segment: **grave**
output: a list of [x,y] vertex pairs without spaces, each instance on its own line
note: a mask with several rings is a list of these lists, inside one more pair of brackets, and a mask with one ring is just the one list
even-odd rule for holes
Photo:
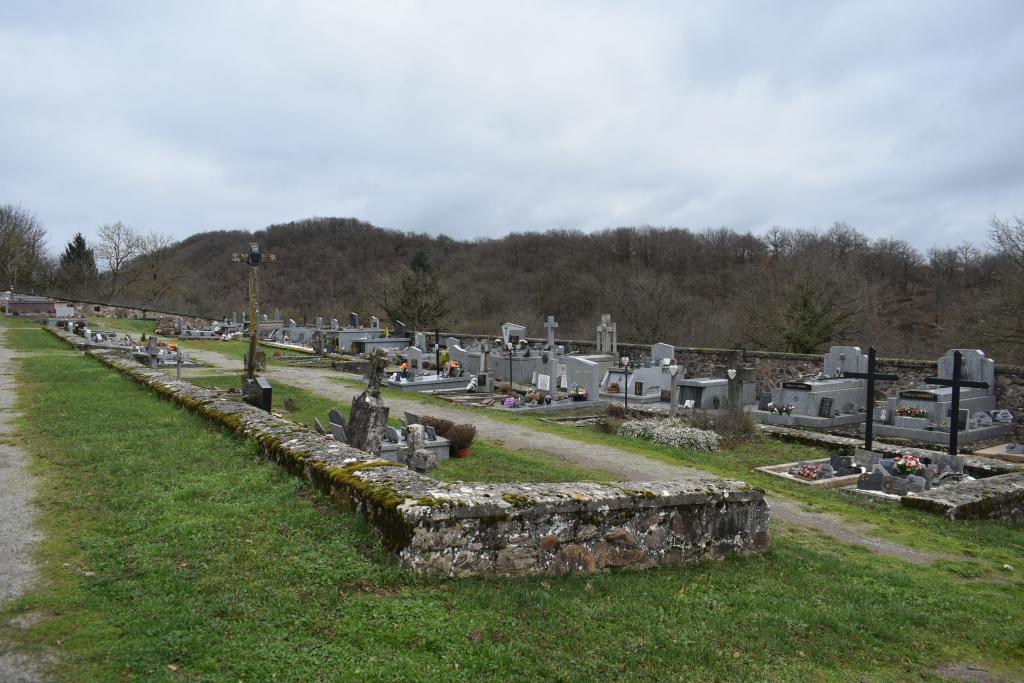
[[866,390],[865,379],[858,377],[844,377],[844,373],[866,373],[868,369],[868,360],[859,347],[843,346],[833,346],[823,357],[823,370],[815,377],[797,379],[785,382],[772,392],[770,404],[761,403],[750,413],[759,421],[771,424],[829,429],[864,422],[866,412]]
[[628,401],[638,404],[664,403],[670,401],[673,378],[670,371],[670,365],[675,353],[674,347],[668,344],[658,343],[651,346],[651,355],[643,357],[636,363],[631,362],[628,368],[623,366],[621,361],[608,366],[600,386],[599,397],[608,401],[626,401],[628,387]]
[[598,354],[606,354],[618,359],[617,344],[617,334],[616,323],[612,322],[610,314],[603,314],[600,322],[596,329],[597,337],[596,350]]
[[381,443],[389,412],[380,395],[380,387],[386,362],[386,356],[383,351],[378,351],[371,358],[370,369],[367,389],[358,396],[353,398],[348,433],[349,445],[375,455],[381,451]]
[[[424,428],[417,420],[400,429],[387,426],[384,430],[384,438],[381,446],[380,457],[404,465],[421,472],[429,471],[450,457],[450,441],[436,434],[433,428]],[[423,434],[413,428],[413,427],[419,427]]]
[[[968,443],[1001,437],[1013,428],[1013,417],[1009,412],[998,410],[996,402],[995,362],[978,349],[950,349],[938,362],[938,374],[916,388],[900,391],[897,396],[888,399],[884,408],[875,409],[873,431],[878,436],[930,443]],[[957,356],[961,369],[957,387],[952,386]],[[956,434],[950,434],[950,427],[955,421],[959,427]],[[950,416],[955,405],[958,419],[954,420]]]
[[[470,373],[466,371],[464,363],[468,363],[474,368],[479,367],[482,361],[477,353],[471,353],[459,346],[457,339],[449,337],[447,343],[450,349],[453,344],[459,347],[454,357],[449,351],[449,358],[457,360],[460,364],[453,377],[450,366],[447,376],[435,366],[439,355],[436,351],[428,352],[423,348],[427,345],[425,333],[416,333],[415,338],[418,343],[401,350],[408,367],[406,371],[394,373],[384,381],[386,387],[403,391],[420,392],[453,391],[466,389],[474,377],[479,378],[482,373]],[[486,384],[484,388],[473,387],[477,391],[487,391]]]

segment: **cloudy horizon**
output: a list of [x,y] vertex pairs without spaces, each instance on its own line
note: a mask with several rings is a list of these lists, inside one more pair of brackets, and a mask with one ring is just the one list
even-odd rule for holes
[[1024,3],[988,0],[980,3],[945,2],[636,4],[586,3],[480,5],[469,3],[261,3],[244,12],[225,3],[5,3],[0,9],[1,105],[0,203],[16,203],[41,218],[56,252],[77,230],[91,238],[100,224],[117,221],[183,238],[207,230],[260,228],[312,216],[351,216],[385,227],[467,239],[558,228],[589,231],[627,225],[731,229],[761,233],[772,226],[824,229],[841,220],[873,238],[901,238],[919,248],[985,242],[989,218],[1024,213],[1024,140],[1020,112],[1024,110]]

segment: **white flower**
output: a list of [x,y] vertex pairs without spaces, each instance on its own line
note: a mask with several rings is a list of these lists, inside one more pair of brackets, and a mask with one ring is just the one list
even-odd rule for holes
[[712,431],[703,430],[687,426],[677,420],[634,420],[623,423],[618,434],[683,449],[710,452],[718,450],[720,443],[720,436]]

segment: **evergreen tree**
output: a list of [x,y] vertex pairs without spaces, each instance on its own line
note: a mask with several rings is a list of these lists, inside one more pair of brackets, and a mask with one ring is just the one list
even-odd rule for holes
[[81,297],[89,293],[98,276],[94,250],[88,246],[84,237],[81,233],[77,233],[66,246],[59,259],[58,267],[55,279],[59,291],[68,297]]
[[427,254],[421,250],[414,255],[410,262],[408,270],[399,282],[390,279],[383,288],[384,299],[381,305],[392,320],[400,320],[415,330],[425,330],[440,324],[448,310],[443,296],[440,278],[434,269]]

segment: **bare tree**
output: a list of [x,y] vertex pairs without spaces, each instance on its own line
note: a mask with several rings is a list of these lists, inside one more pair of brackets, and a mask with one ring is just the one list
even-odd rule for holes
[[994,215],[990,221],[990,230],[989,235],[993,247],[1007,258],[1021,270],[1024,271],[1024,215],[1016,215],[1011,219],[1001,219]]
[[0,206],[0,286],[31,287],[42,284],[48,279],[52,268],[46,255],[46,234],[45,230],[34,214],[18,206],[8,204]]
[[133,228],[119,221],[118,222],[105,224],[98,229],[98,238],[99,242],[96,248],[96,253],[105,269],[109,282],[107,293],[108,299],[112,298],[118,288],[120,279],[130,261],[142,253],[144,245],[144,238]]
[[172,300],[180,294],[178,285],[182,275],[172,267],[173,248],[176,242],[172,236],[152,231],[140,239],[140,254],[133,264],[133,270],[137,269],[138,279],[137,292],[146,305],[154,306]]

